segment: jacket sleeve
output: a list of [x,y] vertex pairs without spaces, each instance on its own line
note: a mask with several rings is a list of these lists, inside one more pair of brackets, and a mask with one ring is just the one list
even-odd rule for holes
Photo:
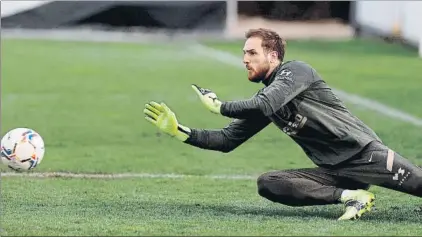
[[257,133],[267,126],[270,122],[269,118],[262,116],[257,116],[247,119],[235,119],[227,126],[222,129],[218,129],[213,130],[207,129],[191,129],[191,133],[189,138],[184,142],[186,143],[199,148],[218,151],[226,153],[233,150]]
[[309,87],[313,80],[313,74],[311,68],[292,68],[286,67],[277,74],[273,82],[250,99],[245,100],[231,101],[223,102],[221,108],[221,114],[227,117],[242,119],[257,114],[263,114],[264,116],[268,116],[274,113],[298,95]]

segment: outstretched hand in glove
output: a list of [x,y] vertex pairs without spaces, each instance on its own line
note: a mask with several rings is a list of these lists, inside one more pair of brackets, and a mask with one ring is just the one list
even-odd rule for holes
[[211,90],[202,88],[194,84],[192,84],[192,87],[193,89],[199,97],[200,99],[207,109],[214,113],[218,114],[222,114],[221,113],[220,111],[222,102],[219,100],[218,99],[217,95],[213,92]]
[[175,113],[171,111],[165,103],[160,104],[156,102],[152,101],[145,105],[144,114],[146,115],[145,119],[154,125],[159,128],[159,130],[173,137],[175,137],[182,141],[188,140],[191,130],[186,127],[179,124],[176,117]]

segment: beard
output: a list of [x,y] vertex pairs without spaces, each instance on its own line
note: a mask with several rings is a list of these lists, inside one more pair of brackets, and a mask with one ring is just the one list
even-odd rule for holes
[[258,83],[264,80],[265,79],[267,74],[270,69],[270,67],[269,63],[263,63],[263,65],[261,65],[254,69],[248,70],[248,80],[252,82]]

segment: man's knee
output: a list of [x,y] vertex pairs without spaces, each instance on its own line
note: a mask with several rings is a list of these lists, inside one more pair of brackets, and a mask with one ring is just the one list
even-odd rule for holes
[[257,180],[258,193],[261,197],[265,198],[273,202],[281,203],[286,205],[290,205],[294,206],[296,202],[293,202],[293,197],[292,190],[291,186],[293,185],[291,181],[286,177],[284,179],[280,173],[276,174],[272,172],[262,174]]
[[269,188],[268,186],[270,181],[269,178],[269,173],[263,173],[265,174],[260,175],[257,180],[257,184],[258,192],[259,195],[265,198],[268,196],[269,192]]
[[268,172],[263,174],[258,177],[257,182],[258,194],[263,197],[271,200],[273,195],[272,186],[274,185],[273,183],[275,178],[273,174],[273,172]]

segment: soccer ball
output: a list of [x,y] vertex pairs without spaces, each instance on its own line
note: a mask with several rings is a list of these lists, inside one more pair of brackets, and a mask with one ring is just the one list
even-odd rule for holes
[[34,168],[41,163],[44,156],[44,142],[41,136],[37,132],[32,129],[26,128],[15,128],[6,133],[1,140],[1,163],[16,171],[26,171],[30,170]]

